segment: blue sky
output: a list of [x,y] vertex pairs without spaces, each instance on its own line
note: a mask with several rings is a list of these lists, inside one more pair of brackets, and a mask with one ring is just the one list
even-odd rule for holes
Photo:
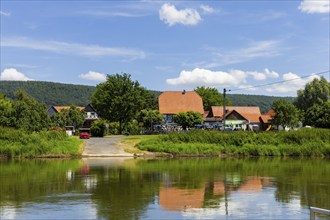
[[[309,81],[319,76],[299,77],[330,70],[330,13],[330,0],[262,1],[228,1],[222,0],[204,1],[158,1],[154,0],[130,1],[29,1],[1,0],[0,16],[1,20],[1,76],[0,80],[34,80],[89,85],[95,85],[104,81],[106,74],[130,73],[133,80],[138,80],[140,84],[148,89],[163,91],[170,90],[191,90],[199,86],[207,86],[214,87],[222,91],[223,88],[232,89],[232,93],[292,96]],[[251,89],[250,86],[292,79],[296,79],[286,83]],[[329,73],[323,75],[329,80]]]

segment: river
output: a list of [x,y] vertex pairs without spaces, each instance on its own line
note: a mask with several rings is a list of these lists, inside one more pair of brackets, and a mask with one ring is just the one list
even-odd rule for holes
[[[0,219],[309,219],[309,206],[330,209],[330,161],[325,159],[282,159],[278,158],[270,159],[263,158],[255,159],[230,159],[208,158],[173,159],[157,159],[97,158],[99,159],[55,160],[0,160]],[[322,219],[329,219],[329,217],[317,216]]]

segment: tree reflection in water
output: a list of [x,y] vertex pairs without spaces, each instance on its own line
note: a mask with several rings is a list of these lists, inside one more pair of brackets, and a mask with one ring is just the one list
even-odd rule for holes
[[[97,218],[116,219],[133,219],[148,218],[151,206],[156,207],[159,212],[170,212],[187,213],[199,210],[217,210],[223,215],[234,216],[240,214],[235,207],[237,200],[248,198],[259,206],[261,211],[273,203],[267,204],[265,193],[272,196],[273,202],[281,204],[292,204],[300,201],[299,209],[311,206],[330,209],[330,203],[329,199],[330,167],[329,160],[268,159],[220,159],[216,158],[208,159],[169,159],[151,160],[137,159],[117,160],[109,158],[94,160],[40,160],[0,161],[0,217],[4,217],[5,209],[12,208],[19,209],[28,203],[46,203],[50,206],[55,203],[77,200],[89,198],[91,205],[95,206]],[[65,198],[61,197],[49,199],[48,195],[64,195],[70,195]],[[176,214],[178,218],[183,217]]]

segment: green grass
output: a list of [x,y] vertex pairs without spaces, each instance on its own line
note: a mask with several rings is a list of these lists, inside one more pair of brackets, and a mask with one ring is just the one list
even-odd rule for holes
[[5,157],[9,158],[18,157],[73,157],[81,155],[81,147],[82,141],[76,137],[67,137],[64,131],[54,130],[56,131],[47,131],[35,132],[31,133],[21,130],[10,128],[6,128],[0,127],[0,157]]
[[264,156],[317,157],[330,157],[330,129],[302,129],[297,131],[284,132],[265,132],[261,133],[249,132],[232,132],[224,133],[216,131],[193,130],[189,132],[173,133],[150,137],[146,139],[141,138],[136,145],[140,150],[155,152],[162,152],[172,154],[175,156],[217,156],[221,155],[234,156]]

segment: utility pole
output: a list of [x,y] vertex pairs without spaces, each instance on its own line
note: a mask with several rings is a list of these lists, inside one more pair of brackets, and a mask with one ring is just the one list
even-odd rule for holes
[[226,120],[225,122],[226,110],[226,93],[227,91],[225,87],[223,90],[223,131],[225,131],[225,124]]

